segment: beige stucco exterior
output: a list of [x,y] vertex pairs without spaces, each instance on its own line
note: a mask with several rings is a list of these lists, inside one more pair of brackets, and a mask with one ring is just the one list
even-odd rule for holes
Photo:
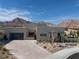
[[[25,40],[28,39],[35,39],[35,35],[38,40],[41,39],[46,39],[44,40],[49,39],[51,39],[56,38],[58,33],[62,34],[63,32],[64,34],[64,28],[54,26],[46,23],[47,24],[41,23],[43,24],[35,23],[27,22],[23,20],[21,20],[18,18],[14,20],[12,21],[14,22],[10,22],[5,25],[0,26],[0,32],[1,32],[7,35],[8,39],[9,38],[11,34],[9,33],[20,33],[24,34],[23,37]],[[31,34],[28,34],[30,33],[31,31],[31,33],[33,36],[34,37],[32,37],[27,36]]]
[[[57,34],[60,33],[61,35],[64,34],[64,28],[59,27],[49,26],[41,25],[43,26],[39,25],[37,26],[37,30],[36,34],[37,32],[36,36],[37,34],[37,38],[38,40],[42,39],[46,39],[44,40],[49,39],[47,40],[57,38]],[[46,34],[46,36],[42,36],[39,34]]]
[[28,33],[30,32],[34,32],[35,34],[36,30],[36,26],[33,24],[27,24],[24,26],[19,27],[17,26],[4,26],[0,27],[0,33],[3,33],[3,35],[6,34],[9,40],[10,33],[23,33],[24,34],[24,38],[25,40],[28,39],[34,39],[34,37],[28,37]]

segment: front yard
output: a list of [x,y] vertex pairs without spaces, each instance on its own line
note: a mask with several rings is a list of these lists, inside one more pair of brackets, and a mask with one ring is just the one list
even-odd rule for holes
[[79,38],[74,38],[62,37],[61,40],[61,42],[57,42],[49,41],[44,40],[39,42],[38,40],[37,43],[38,45],[52,53],[56,52],[65,48],[78,47],[79,47]]
[[4,45],[0,45],[0,59],[17,59],[14,55],[10,54],[9,50],[4,47]]

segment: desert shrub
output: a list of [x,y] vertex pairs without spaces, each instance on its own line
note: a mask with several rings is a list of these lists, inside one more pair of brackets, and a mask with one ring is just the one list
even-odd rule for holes
[[77,31],[77,35],[79,38],[79,31]]
[[52,43],[52,40],[50,39],[41,39],[36,41],[39,43],[46,43],[47,42]]
[[9,58],[8,54],[5,58]]
[[1,44],[0,44],[0,50],[5,46]]
[[2,54],[5,54],[4,50],[3,52],[2,50]]
[[3,51],[10,51],[8,49],[4,48],[3,47]]
[[42,47],[46,49],[47,47],[46,46]]
[[78,38],[71,38],[65,37],[64,42],[78,42]]
[[4,47],[4,45],[0,45],[0,55],[1,53],[0,59],[9,59],[9,57],[9,56],[13,58],[10,58],[11,59],[17,59],[14,55],[10,54],[9,50]]

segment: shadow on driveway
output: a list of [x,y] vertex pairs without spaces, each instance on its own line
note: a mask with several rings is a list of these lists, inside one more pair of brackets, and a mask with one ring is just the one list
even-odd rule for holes
[[67,58],[68,59],[79,59],[79,53],[76,53],[72,55]]

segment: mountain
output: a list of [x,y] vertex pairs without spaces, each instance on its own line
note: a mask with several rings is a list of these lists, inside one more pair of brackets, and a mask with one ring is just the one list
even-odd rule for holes
[[0,26],[8,26],[6,27],[11,26],[15,26],[19,27],[20,25],[20,27],[25,26],[28,24],[35,24],[29,21],[23,20],[25,19],[19,18],[18,17],[12,20],[13,21],[8,21],[0,22]]
[[56,26],[54,24],[46,22],[38,22],[37,25],[40,26],[47,26],[51,27]]
[[62,22],[59,24],[58,25],[59,27],[72,28],[79,29],[79,20],[71,19],[67,20],[66,20]]
[[12,20],[14,21],[11,22],[18,23],[24,24],[27,23],[32,23],[32,22],[24,20],[24,19],[18,17]]

